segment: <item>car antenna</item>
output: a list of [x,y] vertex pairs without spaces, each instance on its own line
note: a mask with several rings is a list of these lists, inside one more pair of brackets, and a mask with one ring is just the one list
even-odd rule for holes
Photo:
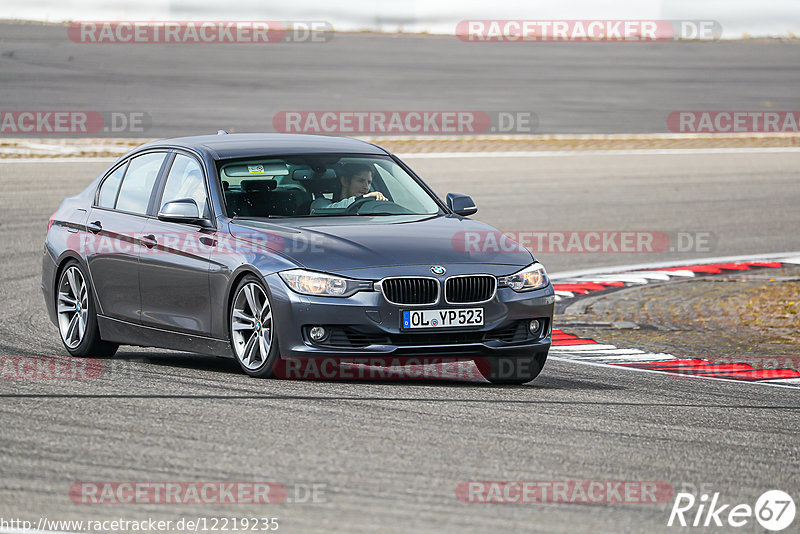
[[218,129],[217,135],[228,135],[228,132],[220,129],[219,131]]

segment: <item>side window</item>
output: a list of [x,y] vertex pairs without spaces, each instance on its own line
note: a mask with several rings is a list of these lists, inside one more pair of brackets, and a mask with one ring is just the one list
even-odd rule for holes
[[114,208],[118,190],[128,164],[126,163],[118,168],[102,182],[98,198],[98,206],[105,208]]
[[121,186],[116,206],[118,210],[141,214],[145,214],[155,181],[161,166],[167,154],[163,153],[152,153],[133,158],[130,163]]
[[177,154],[173,162],[167,178],[159,210],[168,202],[183,199],[193,199],[196,203],[201,217],[208,217],[207,197],[204,178],[200,165],[194,158],[183,155]]

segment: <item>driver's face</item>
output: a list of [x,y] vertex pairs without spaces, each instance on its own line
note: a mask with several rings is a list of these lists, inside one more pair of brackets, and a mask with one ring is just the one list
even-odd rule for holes
[[346,190],[343,195],[344,198],[362,195],[369,193],[372,181],[371,172],[365,171],[355,175],[346,184],[345,188]]

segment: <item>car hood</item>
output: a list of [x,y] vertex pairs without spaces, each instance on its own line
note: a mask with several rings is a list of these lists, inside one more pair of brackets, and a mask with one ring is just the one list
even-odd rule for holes
[[407,216],[313,218],[315,219],[294,219],[276,224],[271,221],[234,219],[229,226],[231,234],[236,238],[254,243],[279,253],[308,269],[335,273],[357,269],[386,267],[402,265],[437,265],[476,264],[524,267],[533,261],[532,254],[487,224],[457,216]]

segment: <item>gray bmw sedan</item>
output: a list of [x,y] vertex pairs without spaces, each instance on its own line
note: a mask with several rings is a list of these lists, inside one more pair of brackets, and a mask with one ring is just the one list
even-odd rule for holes
[[544,268],[530,252],[490,226],[468,218],[478,210],[469,195],[450,193],[443,202],[409,167],[392,154],[376,145],[349,138],[280,134],[221,134],[148,142],[122,157],[77,196],[65,199],[50,220],[44,250],[42,285],[47,309],[69,354],[80,357],[113,355],[120,344],[175,349],[235,358],[245,373],[257,377],[291,377],[291,362],[359,361],[368,365],[422,364],[449,361],[474,361],[481,375],[493,383],[524,383],[537,377],[545,363],[551,340],[554,293]]

